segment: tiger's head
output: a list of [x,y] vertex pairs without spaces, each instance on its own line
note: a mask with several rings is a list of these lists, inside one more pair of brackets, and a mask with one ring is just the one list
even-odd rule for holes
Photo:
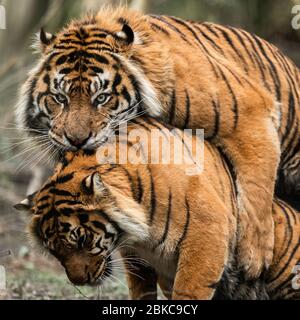
[[[120,9],[116,11],[104,10],[98,16],[85,18],[71,23],[56,35],[49,34],[42,30],[39,35],[38,45],[41,56],[40,61],[30,73],[21,91],[20,98],[17,108],[17,121],[20,127],[25,129],[32,135],[43,135],[56,147],[63,150],[94,149],[108,139],[119,123],[129,120],[139,114],[147,111],[148,115],[156,116],[161,113],[156,91],[149,80],[137,65],[135,57],[135,53],[146,47],[145,41],[141,39],[138,31],[142,28],[138,13],[130,13],[132,27],[126,18],[126,11]],[[147,34],[143,34],[143,38],[147,38]]]
[[[78,156],[72,162],[69,166],[57,173],[36,193],[15,206],[16,209],[30,213],[29,233],[34,242],[57,258],[64,268],[70,281],[76,285],[97,285],[111,275],[113,265],[112,254],[123,242],[132,243],[136,241],[143,241],[147,238],[148,228],[143,208],[127,195],[126,189],[120,190],[115,187],[111,187],[105,182],[104,177],[109,170],[110,166],[105,166],[96,171],[93,165],[95,161]],[[118,175],[109,175],[109,182],[118,183]],[[92,166],[78,169],[78,165],[84,162]],[[120,184],[124,182],[121,177]]]

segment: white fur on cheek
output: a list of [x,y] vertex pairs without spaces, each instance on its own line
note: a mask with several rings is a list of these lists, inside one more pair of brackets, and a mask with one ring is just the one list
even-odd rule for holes
[[140,92],[142,99],[143,102],[146,106],[147,112],[150,116],[157,117],[161,115],[162,108],[159,100],[153,86],[149,80],[143,72],[131,62],[123,56],[119,55],[115,54],[124,64],[135,77],[137,80],[139,84]]
[[[43,64],[44,59],[41,59],[37,64],[28,74],[28,78],[24,84],[22,86],[19,92],[19,97],[15,110],[16,122],[18,126],[20,129],[24,128],[26,124],[25,120],[28,112],[28,105],[30,97],[29,98],[30,93],[30,89],[32,84],[32,82],[35,76],[40,70]],[[38,109],[37,105],[35,108]],[[38,111],[40,110],[35,110]]]

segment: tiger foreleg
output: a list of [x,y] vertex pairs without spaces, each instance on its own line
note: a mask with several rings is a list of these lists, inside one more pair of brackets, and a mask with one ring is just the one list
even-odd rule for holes
[[228,260],[229,252],[230,234],[228,226],[228,216],[231,214],[224,215],[225,210],[222,208],[223,212],[216,209],[212,208],[207,215],[203,214],[202,207],[199,211],[203,217],[202,221],[197,223],[194,219],[200,214],[191,212],[191,216],[194,226],[189,228],[186,235],[185,240],[183,240],[179,249],[179,255],[176,274],[172,294],[172,299],[179,300],[211,300],[214,296],[216,290],[221,279]]
[[140,264],[138,257],[135,262],[131,255],[129,262],[126,262],[126,256],[122,253],[125,263],[126,275],[130,298],[133,300],[157,300],[157,276],[155,272],[151,267]]

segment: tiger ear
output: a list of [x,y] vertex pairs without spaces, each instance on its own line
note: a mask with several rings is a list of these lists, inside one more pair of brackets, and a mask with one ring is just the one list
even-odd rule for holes
[[16,210],[24,212],[31,213],[31,209],[33,208],[33,199],[36,193],[30,195],[19,203],[13,206]]
[[134,32],[131,27],[127,24],[123,24],[122,30],[116,33],[115,32],[115,37],[117,46],[123,48],[121,49],[125,49],[129,47],[133,44],[135,37]]
[[94,194],[102,194],[107,192],[107,188],[104,183],[102,179],[100,174],[97,172],[95,172],[92,176],[92,182],[93,186]]
[[43,28],[41,28],[39,35],[39,45],[43,53],[49,45],[51,45],[56,38],[56,36],[50,33],[45,32]]
[[88,194],[93,195],[91,194],[99,195],[103,195],[107,190],[107,189],[99,173],[98,172],[94,172],[94,173],[87,177],[82,181],[82,189],[85,194]]

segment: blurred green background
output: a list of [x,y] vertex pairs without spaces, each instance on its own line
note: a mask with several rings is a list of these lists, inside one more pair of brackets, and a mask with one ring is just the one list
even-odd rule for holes
[[0,291],[0,299],[33,299],[62,298],[66,299],[83,298],[124,298],[128,296],[123,275],[119,275],[121,282],[108,283],[101,293],[96,289],[87,289],[79,290],[70,285],[59,266],[49,257],[43,257],[31,250],[26,239],[24,228],[24,218],[18,214],[12,209],[12,205],[20,200],[25,194],[34,190],[43,180],[44,167],[45,159],[34,159],[34,155],[26,152],[26,142],[17,133],[14,123],[14,109],[19,86],[24,80],[29,69],[34,63],[36,57],[30,47],[35,33],[43,26],[48,31],[54,33],[68,21],[89,11],[96,12],[103,4],[126,4],[130,7],[141,10],[147,13],[167,14],[200,21],[209,21],[241,27],[249,31],[253,32],[275,44],[300,66],[300,31],[294,30],[290,24],[293,17],[291,12],[294,5],[300,4],[300,0],[135,0],[129,1],[84,0],[0,0],[0,5],[4,6],[6,10],[7,30],[0,30],[0,209],[0,250],[11,249],[12,255],[0,258],[0,263],[6,266],[8,278],[8,287],[6,291]]

